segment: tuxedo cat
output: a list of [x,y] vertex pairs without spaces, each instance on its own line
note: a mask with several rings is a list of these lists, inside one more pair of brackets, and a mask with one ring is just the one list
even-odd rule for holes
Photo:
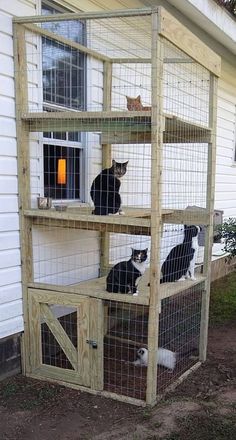
[[191,280],[195,280],[194,273],[195,264],[198,248],[198,235],[200,231],[200,227],[192,225],[190,226],[184,225],[184,239],[182,243],[174,247],[170,252],[163,264],[161,269],[162,275],[161,283],[169,282],[173,282],[179,280],[183,280],[186,278],[190,278]]
[[[177,353],[174,352],[170,350],[163,348],[158,348],[157,359],[158,366],[159,365],[163,366],[166,368],[173,371],[176,365],[177,357]],[[148,362],[148,350],[145,348],[140,348],[137,352],[137,360],[133,362],[135,366],[147,366]]]
[[137,296],[139,292],[138,292],[136,283],[138,278],[145,273],[148,248],[141,250],[132,249],[131,258],[127,261],[122,261],[116,264],[110,271],[107,277],[106,282],[106,289],[108,292],[119,293],[131,293],[135,296]]
[[116,162],[115,160],[112,160],[112,165],[110,168],[102,170],[97,176],[94,180],[91,186],[90,194],[93,201],[95,209],[93,210],[93,214],[100,215],[119,214],[123,214],[123,211],[121,209],[121,198],[119,192],[121,181],[120,183],[120,178],[124,176],[126,172],[127,168],[128,161],[123,163]]
[[127,102],[127,109],[130,111],[150,111],[151,109],[151,107],[149,106],[143,106],[141,100],[141,96],[139,95],[135,98],[126,96]]

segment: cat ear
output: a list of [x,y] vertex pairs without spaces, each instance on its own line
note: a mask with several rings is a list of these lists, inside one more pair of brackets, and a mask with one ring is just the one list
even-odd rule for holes
[[148,248],[145,249],[146,253],[148,252]]
[[140,101],[141,103],[141,95],[138,95],[136,99]]
[[122,164],[125,166],[127,166],[127,165],[129,161],[129,160],[125,162]]
[[116,162],[113,158],[112,161],[112,166],[115,166]]

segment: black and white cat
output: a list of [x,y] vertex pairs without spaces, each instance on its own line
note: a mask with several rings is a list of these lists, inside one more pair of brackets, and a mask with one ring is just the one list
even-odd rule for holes
[[198,249],[198,235],[200,231],[200,227],[193,225],[190,226],[184,225],[184,238],[183,243],[179,244],[172,249],[164,262],[161,269],[162,275],[161,283],[179,281],[188,278],[192,280],[196,279],[194,275],[195,263],[197,255]]
[[122,261],[116,264],[110,271],[107,277],[106,282],[106,289],[108,292],[119,293],[131,293],[135,296],[139,295],[138,294],[137,283],[138,278],[142,276],[145,271],[147,263],[147,258],[148,248],[142,250],[132,249],[131,258],[127,261]]
[[128,161],[123,163],[116,162],[115,160],[112,160],[112,167],[102,170],[100,174],[97,175],[93,182],[91,186],[90,194],[93,201],[95,209],[93,210],[93,214],[99,215],[120,214],[124,213],[121,208],[121,198],[119,192],[121,183],[120,178],[124,176],[127,170]]
[[[157,357],[157,364],[163,366],[168,369],[172,371],[173,371],[176,365],[177,359],[177,353],[174,352],[170,350],[163,348],[158,348]],[[147,366],[148,362],[148,350],[145,348],[140,348],[137,352],[137,360],[132,363],[136,366]]]
[[[174,352],[168,349],[159,347],[157,353],[157,364],[162,366],[172,371],[175,369],[177,362],[187,356],[189,357],[195,353],[194,359],[198,357],[198,348],[193,346],[177,352]],[[132,363],[136,366],[148,366],[148,349],[142,347],[137,350],[137,359]]]

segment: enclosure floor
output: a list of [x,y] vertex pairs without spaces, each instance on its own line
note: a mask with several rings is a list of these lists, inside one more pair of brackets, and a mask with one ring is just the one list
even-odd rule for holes
[[[145,400],[146,396],[147,374],[147,367],[134,366],[133,362],[136,358],[137,347],[131,347],[129,344],[124,343],[114,346],[107,346],[105,343],[104,364],[104,389],[107,391],[126,396],[142,400]],[[186,356],[181,359],[173,372],[163,367],[158,366],[157,377],[157,395],[165,392],[166,388],[171,384],[196,363],[196,359]]]

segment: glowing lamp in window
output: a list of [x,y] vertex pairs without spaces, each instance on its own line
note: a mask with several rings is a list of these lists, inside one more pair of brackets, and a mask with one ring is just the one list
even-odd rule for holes
[[59,159],[58,162],[57,183],[60,184],[66,184],[66,159]]

